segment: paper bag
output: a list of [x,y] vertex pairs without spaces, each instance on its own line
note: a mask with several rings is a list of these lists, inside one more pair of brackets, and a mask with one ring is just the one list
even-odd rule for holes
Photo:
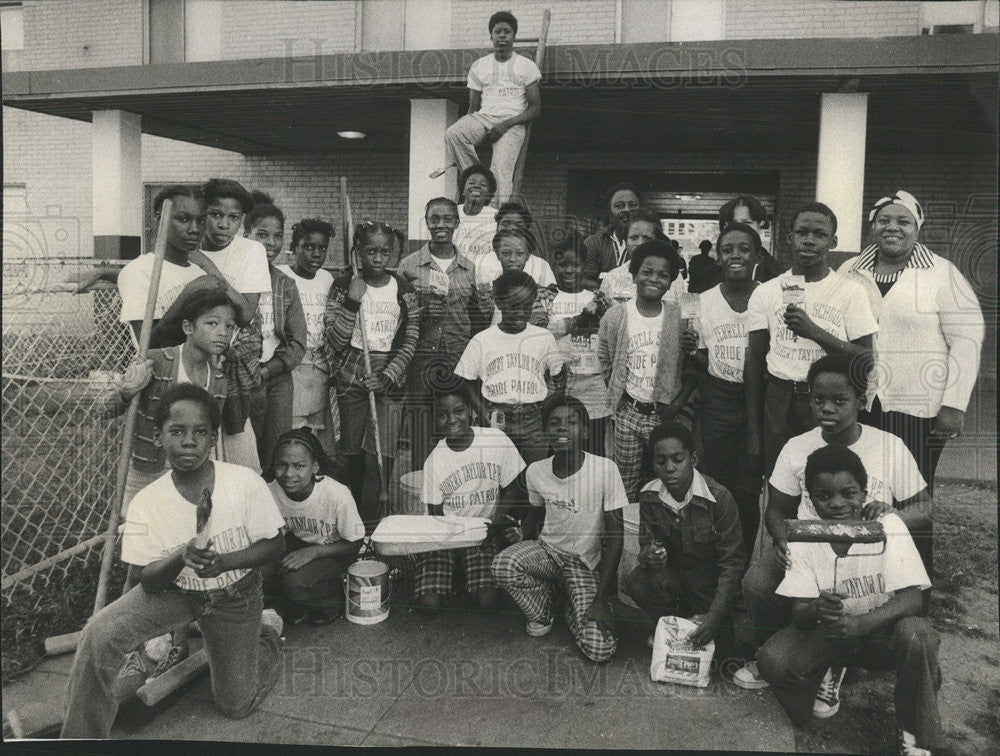
[[651,679],[656,682],[674,683],[698,687],[708,687],[711,676],[711,663],[716,645],[712,640],[704,647],[694,647],[685,637],[697,627],[693,621],[683,618],[674,616],[660,617],[656,627],[650,671]]

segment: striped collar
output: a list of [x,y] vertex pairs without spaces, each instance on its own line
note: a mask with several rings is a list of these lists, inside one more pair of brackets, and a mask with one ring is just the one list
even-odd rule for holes
[[916,242],[913,251],[904,267],[892,274],[878,274],[875,270],[878,249],[877,245],[871,245],[862,251],[853,266],[855,270],[861,270],[869,272],[876,281],[892,281],[899,277],[903,270],[910,269],[930,269],[934,267],[934,257],[932,252],[921,243]]

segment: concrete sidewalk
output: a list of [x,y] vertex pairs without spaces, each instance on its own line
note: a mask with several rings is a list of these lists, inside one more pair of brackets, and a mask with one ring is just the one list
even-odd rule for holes
[[[486,614],[452,608],[430,619],[396,606],[385,623],[361,627],[342,620],[322,629],[300,626],[287,629],[280,680],[256,713],[241,721],[228,720],[214,707],[207,673],[153,711],[130,705],[118,718],[112,737],[163,740],[209,740],[337,745],[440,745],[525,747],[648,748],[795,751],[795,738],[790,724],[768,691],[747,692],[719,679],[703,690],[650,682],[646,626],[625,626],[615,659],[598,666],[581,657],[561,620],[547,638],[533,639],[525,635],[523,619],[512,609]],[[3,710],[38,700],[63,701],[71,656],[44,661],[36,670],[3,690]]]

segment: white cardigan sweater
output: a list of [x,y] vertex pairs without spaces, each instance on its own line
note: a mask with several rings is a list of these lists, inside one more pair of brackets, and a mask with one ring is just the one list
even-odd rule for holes
[[875,366],[869,384],[868,407],[877,395],[883,408],[923,418],[935,417],[942,405],[965,411],[978,374],[984,331],[984,321],[978,300],[970,285],[954,264],[921,246],[923,266],[908,265],[883,299],[869,266],[874,247],[865,249],[857,259],[841,268],[865,288],[880,329],[874,336]]

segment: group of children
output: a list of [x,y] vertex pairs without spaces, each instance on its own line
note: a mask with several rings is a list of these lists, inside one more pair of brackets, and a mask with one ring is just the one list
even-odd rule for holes
[[[897,716],[907,747],[938,747],[936,635],[921,616],[931,565],[923,564],[906,530],[930,523],[931,498],[910,453],[898,438],[861,423],[871,337],[878,327],[863,291],[830,268],[828,257],[836,242],[836,216],[821,202],[799,207],[791,221],[792,269],[760,284],[763,245],[752,223],[727,221],[716,242],[721,283],[701,294],[699,315],[682,317],[679,256],[651,212],[631,207],[614,216],[608,237],[584,245],[568,233],[546,259],[539,255],[526,208],[506,206],[488,252],[468,257],[454,242],[462,208],[442,196],[425,205],[429,242],[389,270],[395,233],[382,222],[359,225],[352,243],[361,265],[335,279],[322,267],[334,232],[330,224],[307,218],[292,227],[292,266],[273,265],[282,247],[284,217],[266,195],[253,197],[234,181],[212,180],[202,191],[170,186],[156,200],[173,199],[152,351],[147,362],[130,368],[111,403],[117,408],[140,393],[123,550],[139,584],[89,622],[72,674],[65,736],[106,736],[115,710],[111,684],[123,657],[151,637],[198,619],[209,651],[216,701],[232,717],[248,713],[272,685],[280,622],[327,624],[342,612],[341,576],[382,514],[380,466],[390,471],[402,428],[408,426],[414,467],[423,471],[421,499],[429,514],[483,517],[492,523],[483,545],[412,558],[417,605],[431,611],[449,600],[459,563],[465,589],[482,608],[496,607],[504,590],[522,610],[531,637],[550,631],[560,590],[568,626],[585,657],[604,662],[617,650],[613,607],[629,509],[638,509],[638,566],[623,578],[626,591],[652,621],[669,614],[695,618],[694,644],[715,640],[720,671],[737,658],[732,613],[744,601],[760,648],[731,679],[746,688],[771,687],[794,721],[835,714],[846,664],[895,663]],[[833,578],[838,546],[788,543],[786,519],[882,519],[888,539],[884,555],[850,546],[854,567]],[[122,271],[123,321],[133,322],[149,282],[149,258],[139,258]],[[757,550],[761,476],[768,475],[764,528]],[[242,461],[248,445],[225,442],[252,433],[257,465]],[[595,286],[594,276],[618,279],[626,266],[632,286]],[[593,265],[593,251],[614,253],[613,265]],[[377,444],[369,397],[373,396],[380,435]],[[211,501],[207,523],[195,517]],[[490,175],[479,165],[465,178]],[[330,411],[331,386],[340,422]]]

